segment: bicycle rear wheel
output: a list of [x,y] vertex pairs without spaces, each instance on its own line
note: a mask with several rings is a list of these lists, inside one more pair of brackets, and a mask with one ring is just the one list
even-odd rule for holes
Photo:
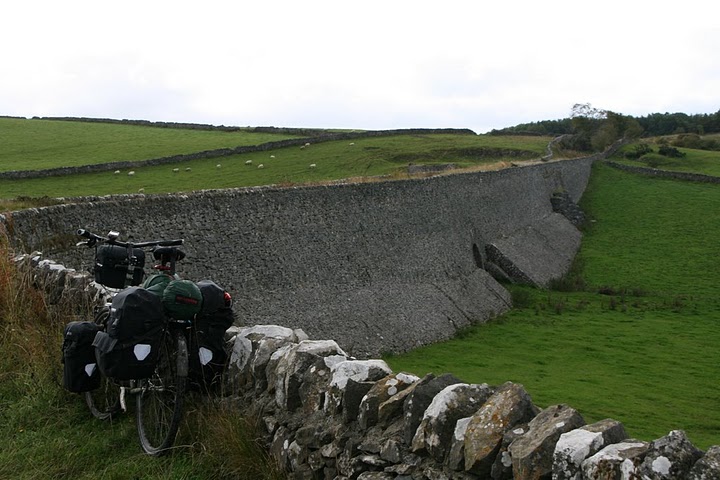
[[[120,387],[116,385],[109,379],[101,374],[101,383],[98,389],[90,391],[84,393],[84,399],[93,416],[101,420],[106,420],[111,418],[122,411],[120,396]],[[95,323],[101,325],[105,328],[109,317],[110,309],[107,305],[96,311],[94,318]]]
[[140,443],[144,452],[149,455],[158,456],[166,454],[173,445],[181,421],[188,373],[188,353],[186,340],[182,331],[175,331],[169,330],[164,336],[160,349],[158,364],[152,377],[141,382],[141,386],[136,398],[136,420]]

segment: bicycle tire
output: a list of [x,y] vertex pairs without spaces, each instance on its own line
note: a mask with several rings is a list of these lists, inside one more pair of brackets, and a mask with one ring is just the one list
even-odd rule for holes
[[145,453],[152,456],[160,456],[169,452],[174,443],[182,417],[185,393],[187,384],[188,366],[188,357],[187,342],[182,331],[167,331],[163,338],[157,366],[152,377],[141,382],[141,386],[136,398],[136,420],[138,433],[141,446]]
[[[84,392],[84,399],[92,415],[99,420],[106,420],[110,419],[117,414],[122,411],[120,395],[120,387],[116,385],[109,379],[101,374],[101,383],[99,388],[88,392]],[[109,317],[110,309],[107,305],[96,311],[94,318],[95,323],[103,326],[104,331]]]

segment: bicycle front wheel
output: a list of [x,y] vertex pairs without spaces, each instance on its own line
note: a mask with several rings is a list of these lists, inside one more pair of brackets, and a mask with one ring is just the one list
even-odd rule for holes
[[188,353],[186,340],[182,331],[167,331],[162,342],[157,366],[152,377],[141,382],[141,387],[136,397],[136,420],[140,443],[144,452],[149,455],[158,456],[166,454],[173,445],[181,420],[188,373]]

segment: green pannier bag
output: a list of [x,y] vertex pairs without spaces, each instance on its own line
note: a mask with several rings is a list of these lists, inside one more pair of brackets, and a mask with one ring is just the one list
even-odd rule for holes
[[162,294],[162,302],[168,315],[179,320],[191,320],[201,311],[203,298],[200,290],[194,282],[187,280],[172,280],[166,286]]
[[143,282],[142,287],[159,297],[162,298],[163,293],[168,284],[174,279],[170,276],[165,274],[155,274],[150,276]]

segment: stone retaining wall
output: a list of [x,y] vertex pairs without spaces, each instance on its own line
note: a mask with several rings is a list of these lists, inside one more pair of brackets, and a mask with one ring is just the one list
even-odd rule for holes
[[198,192],[184,195],[131,195],[77,200],[70,204],[13,212],[6,221],[17,249],[27,252],[39,249],[46,256],[78,270],[91,268],[93,252],[74,248],[78,227],[101,233],[118,228],[123,239],[143,240],[185,238],[188,257],[179,270],[191,279],[213,278],[237,298],[238,310],[247,323],[268,323],[303,329],[316,338],[332,338],[356,357],[369,357],[385,351],[400,352],[453,336],[457,329],[492,318],[510,308],[510,295],[495,278],[525,281],[541,286],[565,274],[580,243],[580,234],[570,221],[554,211],[550,200],[554,192],[565,191],[573,202],[584,193],[593,158],[544,163],[492,172],[467,173],[412,180],[290,188],[256,188]]
[[720,183],[720,177],[701,174],[663,170],[647,167],[633,166],[611,161],[607,161],[606,163],[614,168],[633,173],[637,173],[662,178],[667,178],[688,181],[707,183]]

